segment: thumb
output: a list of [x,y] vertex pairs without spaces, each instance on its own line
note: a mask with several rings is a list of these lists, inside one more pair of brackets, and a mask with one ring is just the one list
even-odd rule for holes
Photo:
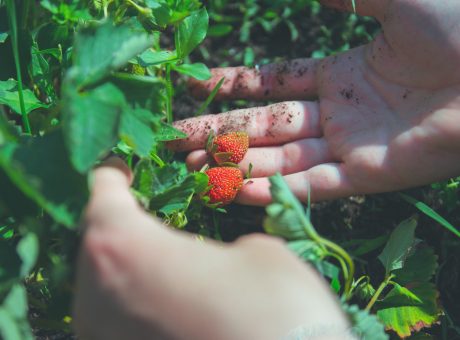
[[326,6],[344,11],[352,11],[355,9],[358,14],[365,16],[371,16],[378,17],[382,15],[384,10],[387,6],[388,0],[319,0],[321,4]]
[[137,212],[141,209],[129,189],[132,181],[132,173],[126,164],[119,158],[113,157],[110,158],[93,171],[91,179],[91,196],[85,214],[85,225],[106,225],[112,222],[116,222],[119,217],[123,216],[128,212]]

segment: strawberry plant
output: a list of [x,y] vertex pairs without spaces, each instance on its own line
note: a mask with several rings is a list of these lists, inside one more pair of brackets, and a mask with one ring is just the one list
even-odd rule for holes
[[[174,129],[170,124],[173,120],[172,101],[174,91],[171,78],[174,72],[206,80],[211,74],[205,65],[188,63],[188,56],[204,39],[208,25],[208,12],[196,1],[72,1],[68,2],[44,0],[38,4],[29,0],[20,4],[13,1],[0,2],[0,53],[2,57],[0,61],[0,164],[2,236],[1,243],[2,258],[0,332],[5,339],[21,339],[32,338],[31,328],[50,330],[69,331],[71,297],[74,262],[79,238],[78,223],[88,197],[88,176],[91,169],[110,153],[118,154],[135,168],[137,193],[141,200],[148,201],[148,207],[180,225],[180,218],[196,192],[205,192],[208,178],[203,174],[189,174],[182,163],[173,162],[171,153],[163,147],[165,141],[184,137],[183,133]],[[175,42],[166,49],[162,47],[161,39],[164,34]]]
[[[0,338],[9,340],[71,336],[71,307],[76,257],[81,235],[79,223],[89,195],[92,168],[113,153],[124,159],[134,173],[133,193],[146,210],[162,218],[170,227],[181,228],[226,241],[254,230],[253,225],[261,224],[261,210],[229,206],[243,185],[243,173],[233,163],[240,163],[249,148],[249,137],[242,132],[210,137],[206,149],[213,162],[212,167],[201,172],[189,172],[181,155],[176,155],[165,147],[166,142],[187,136],[170,125],[179,113],[175,101],[183,91],[180,81],[184,76],[206,81],[212,74],[204,63],[191,62],[199,57],[212,63],[209,40],[203,45],[211,18],[210,35],[217,44],[234,40],[249,45],[236,51],[222,47],[215,55],[228,57],[220,65],[235,61],[255,64],[252,47],[258,28],[268,35],[283,27],[287,28],[288,42],[301,39],[298,29],[305,21],[300,11],[305,8],[312,19],[323,18],[318,3],[303,0],[258,4],[254,1],[207,1],[207,9],[199,0],[57,0],[25,1],[0,0],[0,253]],[[404,214],[391,217],[385,228],[370,228],[367,214],[362,214],[361,227],[353,229],[353,221],[320,219],[322,208],[328,216],[337,211],[339,216],[350,206],[348,201],[334,211],[333,205],[320,208],[299,202],[279,175],[271,178],[272,204],[267,207],[263,227],[265,232],[286,239],[291,250],[318,270],[341,298],[344,308],[354,323],[356,333],[366,339],[384,339],[389,337],[428,336],[432,329],[446,339],[458,332],[454,322],[460,314],[454,301],[458,294],[458,240],[451,237],[459,234],[455,227],[426,204],[408,195],[386,198],[378,197],[360,205],[371,215],[388,217],[388,206],[404,206]],[[337,14],[331,25],[320,28],[309,52],[318,56],[347,49],[350,42],[370,39],[365,27],[371,20]],[[458,208],[457,180],[436,185],[452,216]],[[186,113],[190,116],[203,114],[223,82],[223,78],[205,102]],[[408,216],[407,209],[423,213],[418,220]],[[251,226],[242,231],[234,226],[245,220]],[[384,218],[374,217],[372,225],[379,225]],[[440,235],[439,243],[431,242],[432,234]],[[441,234],[433,222],[445,227]],[[268,54],[260,53],[265,63]],[[220,214],[226,204],[227,214]],[[342,226],[338,233],[332,226]],[[396,227],[390,234],[387,226]],[[425,231],[435,227],[431,235]],[[232,227],[225,226],[229,219]]]

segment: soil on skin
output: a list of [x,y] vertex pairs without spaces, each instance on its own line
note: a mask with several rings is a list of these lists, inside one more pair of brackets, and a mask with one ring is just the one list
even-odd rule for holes
[[[323,235],[341,244],[349,240],[370,239],[389,233],[402,221],[414,215],[418,216],[417,237],[433,247],[439,259],[440,268],[436,277],[436,283],[440,293],[440,301],[455,324],[460,325],[460,307],[457,302],[460,301],[460,242],[452,235],[431,219],[420,213],[412,206],[402,200],[396,192],[378,195],[358,196],[312,205],[312,221],[317,230]],[[297,41],[291,42],[287,27],[280,27],[269,36],[260,29],[253,32],[250,44],[256,54],[256,60],[267,58],[271,60],[285,60],[309,56],[313,50],[317,49],[317,37],[322,35],[320,27],[336,21],[345,14],[325,10],[321,15],[308,23],[300,18],[295,22],[301,34]],[[214,214],[205,210],[201,222],[206,221],[209,228],[209,236],[219,236],[225,241],[232,241],[244,234],[264,231],[262,225],[265,214],[264,208],[235,205],[227,206],[227,214]],[[209,67],[219,66],[224,63],[230,66],[241,66],[229,57],[222,58],[223,51],[242,51],[247,47],[238,40],[238,32],[234,32],[227,37],[219,39],[207,39],[203,46],[212,52],[210,59],[204,60],[198,52],[191,56],[194,62],[205,62]],[[458,203],[453,206],[448,206],[440,192],[428,186],[407,191],[412,196],[426,203],[456,226],[460,226],[460,207]],[[175,119],[181,119],[192,116],[202,103],[192,98],[184,89],[177,98],[174,104]],[[358,274],[365,271],[375,278],[383,278],[384,273],[377,257],[382,248],[356,260]],[[215,101],[208,108],[205,113],[213,114],[232,109],[265,105],[269,102],[237,101],[223,103]],[[441,326],[435,326],[428,332],[438,336],[441,332]],[[200,227],[192,221],[188,227],[190,231],[199,231]],[[343,91],[343,97],[353,98],[353,89]],[[455,339],[455,333],[445,329],[448,339]],[[368,24],[369,31],[375,32],[376,25]],[[361,45],[362,41],[351,41],[351,46]]]

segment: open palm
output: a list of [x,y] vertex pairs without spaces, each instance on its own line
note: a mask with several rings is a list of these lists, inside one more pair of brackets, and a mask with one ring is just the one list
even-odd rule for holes
[[[220,132],[245,130],[249,134],[251,147],[241,165],[244,171],[253,163],[252,180],[242,190],[238,198],[240,203],[264,205],[270,201],[268,176],[281,171],[294,193],[304,201],[310,184],[313,199],[317,201],[361,193],[371,193],[395,190],[425,184],[460,174],[460,7],[458,0],[440,0],[435,2],[428,0],[356,0],[358,13],[374,16],[382,24],[383,32],[371,43],[336,56],[323,59],[301,59],[279,64],[267,65],[259,69],[237,68],[213,69],[213,78],[206,82],[193,82],[192,91],[198,96],[206,95],[223,76],[226,80],[218,95],[221,99],[292,100],[263,107],[245,109],[175,122],[177,127],[187,133],[190,137],[171,146],[177,150],[192,151],[187,160],[191,168],[199,168],[207,158],[202,148],[210,129]],[[336,7],[343,7],[344,1],[332,0],[323,2]],[[317,101],[298,101],[316,97]]]

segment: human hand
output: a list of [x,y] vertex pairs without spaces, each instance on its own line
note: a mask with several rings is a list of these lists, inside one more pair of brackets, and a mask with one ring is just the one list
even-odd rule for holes
[[[328,339],[343,339],[348,322],[340,310],[337,302],[320,277],[312,268],[300,262],[279,240],[263,235],[246,236],[231,244],[221,244],[211,240],[199,241],[188,235],[167,228],[142,210],[129,191],[130,173],[120,160],[112,159],[106,165],[95,170],[91,201],[87,208],[85,223],[86,229],[79,260],[74,308],[74,324],[77,334],[83,339],[198,339],[202,340],[267,339],[278,339],[300,325],[318,331],[325,331]],[[337,334],[327,334],[332,329]]]
[[[268,176],[280,171],[295,194],[302,200],[307,200],[308,182],[311,187],[312,200],[316,201],[352,195],[390,191],[426,184],[460,174],[460,45],[460,2],[456,0],[360,0],[356,0],[358,14],[374,16],[382,25],[382,33],[369,44],[332,57],[321,59],[300,59],[289,62],[264,66],[258,70],[241,67],[213,69],[213,78],[206,82],[192,82],[192,93],[200,97],[206,96],[222,77],[226,79],[218,95],[220,99],[289,100],[304,100],[315,97],[316,101],[294,101],[183,120],[174,125],[188,134],[189,138],[170,144],[177,151],[193,151],[186,159],[192,169],[200,168],[206,157],[203,148],[205,140],[211,129],[219,133],[230,131],[248,131],[251,147],[241,165],[246,172],[250,163],[254,165],[251,182],[243,187],[237,199],[242,204],[267,205],[270,201]],[[324,4],[347,10],[351,10],[351,0],[322,0]]]

